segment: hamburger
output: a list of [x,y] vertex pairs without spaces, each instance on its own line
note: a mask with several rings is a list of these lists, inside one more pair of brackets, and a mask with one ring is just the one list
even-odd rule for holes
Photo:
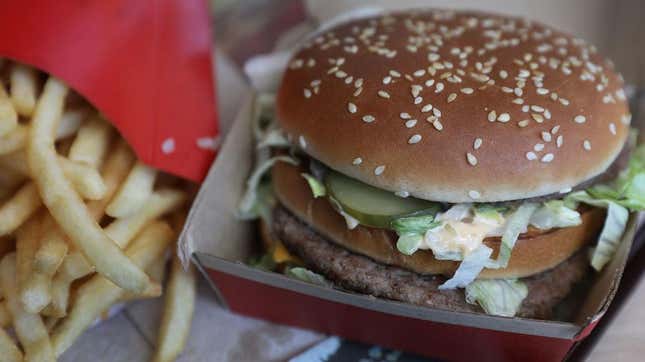
[[553,310],[579,282],[607,265],[620,241],[630,213],[645,208],[645,170],[642,149],[636,148],[622,78],[593,45],[550,27],[525,19],[477,12],[421,9],[348,20],[312,35],[296,50],[287,66],[274,102],[274,113],[262,116],[256,127],[259,155],[239,212],[245,218],[260,217],[272,268],[287,263],[287,272],[306,279],[372,296],[436,308],[532,318],[552,318]]

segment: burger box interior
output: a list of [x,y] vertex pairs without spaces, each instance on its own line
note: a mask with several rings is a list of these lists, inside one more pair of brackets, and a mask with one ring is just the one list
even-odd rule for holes
[[620,246],[611,262],[597,275],[582,297],[582,301],[573,318],[568,322],[501,317],[428,308],[373,297],[328,287],[306,283],[283,275],[254,268],[246,264],[250,257],[260,252],[260,245],[254,222],[239,220],[235,214],[253,164],[254,146],[251,123],[258,116],[257,93],[251,91],[245,98],[218,155],[195,201],[180,241],[180,254],[185,258],[191,258],[209,281],[220,304],[234,312],[283,324],[310,329],[367,343],[372,343],[436,358],[451,360],[491,360],[555,361],[565,359],[592,331],[606,312],[616,293],[628,259],[639,250],[631,250],[638,224],[637,215],[632,215]]

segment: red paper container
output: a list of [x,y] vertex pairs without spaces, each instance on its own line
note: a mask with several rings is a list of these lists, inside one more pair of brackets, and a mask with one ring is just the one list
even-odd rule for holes
[[251,123],[257,113],[251,96],[241,111],[193,206],[184,231],[180,239],[181,255],[185,259],[192,257],[216,290],[221,303],[235,312],[284,324],[306,328],[337,335],[350,339],[449,360],[506,361],[558,361],[564,359],[580,341],[591,332],[605,312],[617,289],[635,233],[636,218],[632,217],[619,249],[610,263],[598,276],[589,291],[582,306],[572,322],[562,322],[500,317],[427,308],[305,283],[278,274],[251,268],[244,263],[257,248],[255,224],[238,220],[234,215],[252,165],[253,145]]
[[45,71],[63,80],[93,103],[119,130],[132,146],[140,159],[154,167],[196,181],[201,181],[213,159],[218,132],[212,66],[212,46],[209,11],[205,0],[99,1],[69,0],[65,1],[17,0],[2,2],[0,13],[0,56],[26,63]]

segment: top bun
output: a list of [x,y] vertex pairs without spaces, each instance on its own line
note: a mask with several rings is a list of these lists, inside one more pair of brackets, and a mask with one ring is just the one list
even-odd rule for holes
[[312,36],[293,57],[284,76],[277,99],[277,114],[281,126],[304,151],[333,169],[377,187],[429,200],[445,202],[494,202],[536,197],[565,191],[604,172],[618,156],[628,137],[630,119],[621,76],[614,71],[611,63],[600,55],[592,45],[546,26],[525,19],[474,12],[435,10],[415,10],[353,20]]

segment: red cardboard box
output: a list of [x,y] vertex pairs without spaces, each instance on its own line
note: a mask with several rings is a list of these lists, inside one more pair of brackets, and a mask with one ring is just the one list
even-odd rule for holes
[[610,264],[596,277],[573,321],[565,322],[510,318],[426,308],[301,282],[276,273],[267,272],[244,265],[258,246],[254,224],[238,220],[235,215],[252,163],[254,144],[252,138],[251,121],[260,113],[254,101],[255,96],[250,96],[245,103],[193,206],[180,241],[181,254],[185,259],[192,257],[217,292],[221,304],[235,312],[284,324],[306,328],[337,335],[350,339],[449,360],[514,361],[556,361],[564,359],[574,346],[589,334],[606,311],[617,289],[629,252],[636,227],[636,215],[632,216],[620,247]]
[[0,56],[31,65],[61,79],[86,98],[112,122],[134,149],[139,158],[151,166],[194,181],[202,181],[214,157],[219,132],[216,115],[212,57],[212,33],[208,8],[206,0],[181,0],[136,2],[124,0],[114,1],[88,1],[78,0],[58,1],[36,0],[2,1],[0,13]]

